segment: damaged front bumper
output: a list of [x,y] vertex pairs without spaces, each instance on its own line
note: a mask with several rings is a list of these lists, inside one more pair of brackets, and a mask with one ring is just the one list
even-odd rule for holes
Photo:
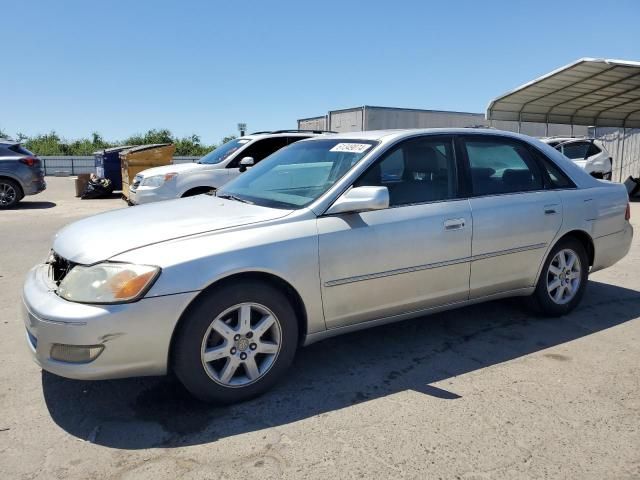
[[111,305],[90,305],[70,302],[59,297],[55,292],[48,276],[48,265],[35,266],[28,274],[23,289],[23,314],[26,330],[26,340],[36,362],[45,370],[64,377],[91,380],[166,374],[167,370],[170,343],[173,332],[181,314],[198,292],[192,292],[158,297],[144,298],[134,303]]

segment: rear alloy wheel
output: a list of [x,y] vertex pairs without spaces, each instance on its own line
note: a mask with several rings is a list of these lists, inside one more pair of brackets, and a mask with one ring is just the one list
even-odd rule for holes
[[548,268],[546,277],[548,294],[556,304],[561,305],[568,303],[574,298],[580,287],[581,279],[581,264],[577,254],[572,249],[563,249],[554,256]]
[[587,281],[589,264],[585,250],[582,244],[575,239],[571,238],[560,241],[552,250],[544,264],[533,298],[537,306],[545,315],[558,316],[568,313],[575,308],[583,296]]
[[0,179],[0,208],[9,208],[13,206],[19,202],[21,198],[21,192],[20,188],[17,183],[12,180],[6,179]]
[[249,399],[266,391],[284,374],[292,361],[297,347],[298,335],[297,319],[289,301],[281,291],[267,284],[251,280],[223,286],[196,300],[182,320],[172,350],[172,366],[178,378],[191,393],[202,400],[224,403],[233,403]]

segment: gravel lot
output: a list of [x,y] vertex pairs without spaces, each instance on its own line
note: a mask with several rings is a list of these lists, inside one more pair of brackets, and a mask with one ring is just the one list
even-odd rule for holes
[[125,207],[120,199],[82,201],[73,197],[73,179],[48,177],[48,190],[29,198],[17,209],[0,213],[0,479],[63,478],[161,478],[202,479],[227,478],[578,478],[583,479],[640,478],[640,203],[631,204],[636,236],[630,254],[613,268],[593,274],[582,306],[564,319],[535,318],[516,300],[499,301],[382,327],[321,342],[300,351],[289,378],[263,397],[237,406],[220,408],[197,403],[171,379],[155,378],[94,382],[71,381],[42,372],[29,358],[19,306],[23,277],[29,268],[46,257],[52,235],[65,224],[102,211]]

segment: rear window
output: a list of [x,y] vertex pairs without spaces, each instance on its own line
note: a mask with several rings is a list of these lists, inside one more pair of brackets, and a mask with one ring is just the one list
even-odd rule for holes
[[601,149],[599,148],[592,142],[589,147],[589,148],[587,152],[587,156],[589,156],[590,157],[598,154],[601,153]]
[[587,158],[587,152],[591,144],[590,142],[577,142],[573,143],[570,143],[562,146],[563,151],[562,152],[564,155],[573,160],[579,160]]

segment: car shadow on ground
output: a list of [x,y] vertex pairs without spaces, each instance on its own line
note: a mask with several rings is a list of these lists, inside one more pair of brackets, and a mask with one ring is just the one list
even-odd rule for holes
[[102,195],[97,197],[89,198],[85,198],[79,197],[82,201],[99,200],[123,199],[124,200],[123,196],[122,192],[118,191],[116,191],[111,193]]
[[[211,406],[193,399],[176,381],[169,378],[150,378],[92,382],[67,380],[43,371],[42,382],[45,402],[53,420],[68,433],[97,444],[119,449],[168,448],[207,443],[227,437],[293,422],[405,390],[412,390],[446,401],[454,401],[461,396],[442,385],[435,386],[431,384],[590,335],[634,319],[640,310],[640,292],[597,282],[590,282],[581,306],[569,316],[553,319],[536,317],[522,306],[522,298],[488,303],[362,331],[327,340],[300,350],[288,377],[273,390],[254,400],[233,406]],[[549,354],[551,359],[568,360],[562,354]]]
[[47,209],[55,207],[57,204],[53,202],[47,201],[27,201],[23,200],[16,204],[12,209],[18,210],[41,209]]

